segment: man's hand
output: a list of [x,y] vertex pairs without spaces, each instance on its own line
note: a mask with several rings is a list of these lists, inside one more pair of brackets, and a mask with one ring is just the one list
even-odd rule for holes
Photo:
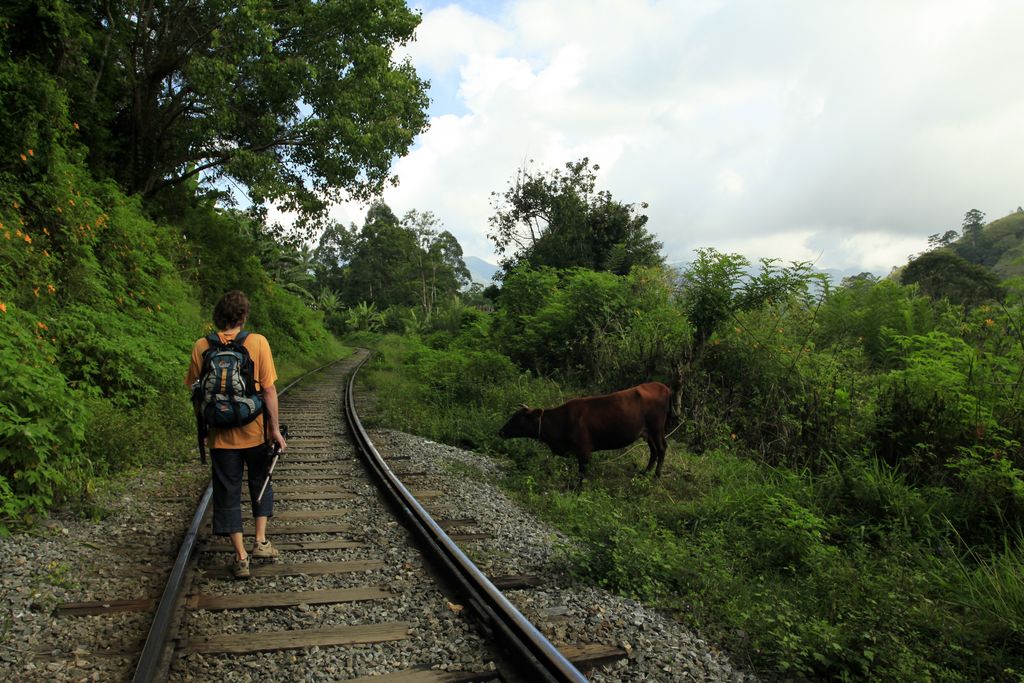
[[279,429],[275,429],[270,433],[269,442],[272,448],[277,448],[282,452],[286,451],[287,445],[286,438]]
[[276,446],[283,452],[287,447],[286,439],[282,432],[278,418],[278,400],[276,387],[272,385],[263,389],[263,394],[266,410],[265,418],[267,421],[267,443],[272,449]]

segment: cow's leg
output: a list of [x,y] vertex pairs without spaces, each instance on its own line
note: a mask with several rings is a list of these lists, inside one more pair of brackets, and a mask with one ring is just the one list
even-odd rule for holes
[[654,468],[656,463],[658,463],[659,459],[660,445],[655,437],[648,436],[646,440],[650,453],[648,462],[644,471],[645,473],[649,473]]
[[[668,446],[666,433],[667,413],[650,427],[648,433],[652,442],[657,444],[657,448],[652,447],[652,459],[654,453],[657,452],[657,464],[655,472],[655,478],[660,477]],[[650,464],[647,469],[650,470]]]
[[589,449],[581,449],[576,452],[578,464],[578,479],[575,486],[577,490],[581,488],[586,472],[588,466],[591,453]]
[[661,447],[659,451],[657,466],[655,472],[655,478],[660,477],[666,454],[667,454],[667,440],[663,435],[660,440],[661,442]]

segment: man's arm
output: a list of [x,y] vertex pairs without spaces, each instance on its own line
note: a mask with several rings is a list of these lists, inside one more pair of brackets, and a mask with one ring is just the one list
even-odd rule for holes
[[280,430],[278,411],[278,400],[276,386],[272,385],[264,388],[262,392],[265,405],[266,430],[269,443],[278,445],[281,451],[286,450],[287,444],[285,439]]

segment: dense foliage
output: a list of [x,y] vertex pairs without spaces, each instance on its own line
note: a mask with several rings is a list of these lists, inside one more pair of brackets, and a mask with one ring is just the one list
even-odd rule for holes
[[425,88],[408,63],[391,62],[392,49],[409,39],[418,19],[403,2],[185,3],[174,1],[145,5],[12,2],[0,12],[0,132],[7,150],[0,157],[0,350],[5,376],[0,386],[0,531],[33,518],[61,500],[87,499],[93,478],[156,460],[185,457],[194,436],[191,411],[182,382],[192,341],[211,329],[208,310],[226,289],[246,290],[254,304],[249,326],[269,337],[283,379],[343,351],[323,326],[326,300],[314,301],[311,250],[264,223],[259,211],[226,210],[210,182],[229,177],[244,184],[252,200],[277,199],[311,212],[340,189],[358,195],[380,189],[395,154],[403,153],[424,124]]
[[[272,2],[265,0],[187,2],[183,0],[163,0],[142,4],[123,2],[63,3],[16,0],[5,4],[3,50],[15,69],[37,69],[57,83],[89,154],[89,165],[97,175],[115,179],[126,192],[150,196],[195,176],[210,181],[224,176],[244,185],[252,201],[279,200],[291,208],[315,213],[343,192],[365,197],[379,190],[388,179],[393,156],[403,154],[425,125],[426,87],[409,63],[392,61],[393,49],[409,40],[420,18],[401,0],[347,0]],[[39,110],[35,100],[22,107],[5,107],[10,125],[19,126],[22,112]],[[23,145],[46,153],[51,147],[31,138]],[[2,138],[8,141],[25,139],[20,135]]]
[[521,263],[535,267],[571,268],[576,267],[626,274],[632,267],[662,264],[661,245],[646,228],[647,216],[637,212],[637,206],[614,201],[609,191],[596,191],[596,172],[600,167],[584,159],[566,164],[564,172],[558,169],[545,173],[534,173],[527,167],[519,169],[504,194],[491,193],[495,211],[490,221],[492,229],[490,236],[502,257],[502,264],[507,272]]
[[462,247],[450,232],[439,229],[440,221],[431,213],[411,210],[400,220],[387,205],[379,201],[371,205],[362,227],[334,224],[323,231],[313,257],[316,280],[321,290],[337,297],[339,304],[354,306],[360,303],[382,309],[393,307],[417,307],[421,317],[429,318],[438,304],[456,295],[471,279],[463,259]]
[[[510,268],[492,312],[462,313],[457,327],[441,330],[428,325],[382,341],[371,381],[380,389],[385,423],[506,458],[505,486],[578,541],[563,559],[571,572],[612,589],[673,609],[755,668],[786,677],[891,680],[949,680],[1014,679],[1024,673],[1024,369],[1024,302],[1017,293],[964,305],[897,282],[859,275],[835,287],[803,265],[764,261],[756,271],[740,256],[706,249],[680,274],[638,267],[625,276],[585,269]],[[664,478],[654,481],[638,474],[647,457],[643,446],[597,455],[582,492],[567,491],[573,465],[530,440],[501,441],[496,431],[518,404],[550,406],[577,395],[616,389],[653,378],[672,385],[679,412]]]

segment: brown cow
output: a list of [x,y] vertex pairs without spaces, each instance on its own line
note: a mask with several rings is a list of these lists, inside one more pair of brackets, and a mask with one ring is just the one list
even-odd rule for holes
[[656,464],[655,476],[660,476],[667,448],[665,432],[669,409],[670,389],[662,383],[651,382],[609,394],[574,399],[554,408],[529,408],[525,405],[512,415],[498,433],[503,438],[527,437],[541,440],[557,455],[575,454],[578,462],[579,478],[577,485],[581,485],[592,451],[625,448],[643,435],[650,449],[650,457],[645,471],[649,472]]

